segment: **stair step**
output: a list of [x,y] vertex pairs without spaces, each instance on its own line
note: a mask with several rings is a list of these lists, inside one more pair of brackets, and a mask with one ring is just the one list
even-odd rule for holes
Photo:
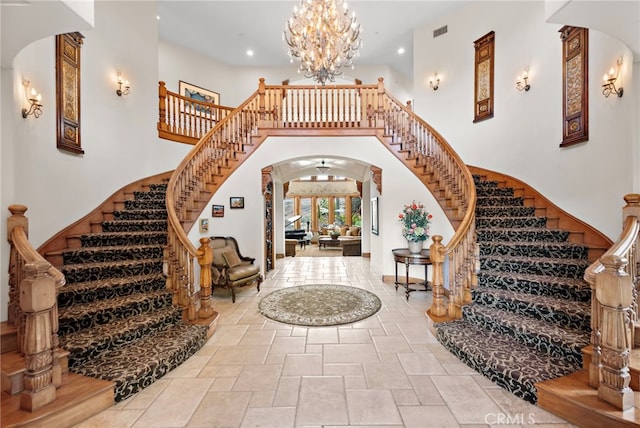
[[500,217],[504,216],[513,217],[536,216],[536,207],[532,206],[477,206],[475,211],[477,217]]
[[14,395],[19,393],[24,390],[24,383],[23,381],[26,368],[24,356],[15,351],[12,352],[3,353],[0,361],[1,367],[1,379],[2,391],[10,395]]
[[538,241],[555,242],[566,242],[569,236],[569,231],[551,229],[535,228],[485,228],[476,230],[478,242],[493,241],[499,241],[534,242]]
[[75,237],[80,240],[83,247],[112,246],[141,245],[166,245],[167,241],[167,235],[166,231],[156,231],[152,232],[134,232],[136,233],[124,232],[92,233]]
[[519,342],[555,358],[565,358],[577,367],[582,366],[582,348],[588,345],[590,340],[590,334],[582,330],[572,329],[556,324],[552,324],[546,321],[537,319],[526,319],[511,312],[479,305],[468,305],[463,308],[463,319],[469,322],[505,336],[510,336]]
[[483,270],[478,273],[478,285],[482,288],[490,288],[526,294],[546,296],[568,300],[574,300],[582,302],[590,302],[591,296],[591,290],[589,284],[585,281],[581,279],[563,278],[556,278],[543,275],[530,275],[513,272],[503,272]]
[[571,278],[578,279],[584,277],[584,272],[589,265],[587,260],[553,258],[533,257],[522,257],[495,255],[485,255],[480,257],[480,269],[506,272],[513,272],[536,275],[545,275],[554,277]]
[[129,260],[155,259],[163,257],[163,247],[158,245],[141,245],[137,246],[112,246],[90,247],[83,247],[76,249],[62,251],[63,264],[68,265],[84,263],[90,263]]
[[496,187],[498,186],[480,187],[476,186],[477,195],[480,197],[514,197],[514,189],[509,187]]
[[554,358],[545,353],[538,351],[501,334],[495,333],[463,320],[448,322],[436,324],[438,340],[467,365],[520,398],[535,404],[537,400],[535,383],[562,376],[575,371],[576,367],[564,358]]
[[113,221],[105,221],[101,222],[102,232],[120,232],[155,231],[167,231],[167,220],[122,220],[118,219]]
[[166,197],[166,189],[160,189],[154,188],[147,191],[134,191],[133,193],[135,200],[148,200],[161,201],[165,201]]
[[143,313],[105,324],[101,324],[72,333],[60,337],[60,345],[70,352],[69,365],[71,369],[82,365],[89,360],[97,357],[107,350],[122,347],[135,341],[154,331],[163,331],[180,321],[182,314],[182,308],[171,306],[149,313]]
[[163,258],[157,258],[155,259],[127,260],[108,262],[103,262],[83,263],[59,266],[59,269],[65,276],[67,283],[86,282],[99,280],[109,278],[121,278],[127,276],[132,276],[147,275],[162,272],[163,266]]
[[551,323],[558,323],[566,327],[588,331],[590,327],[590,304],[583,302],[570,301],[547,296],[540,296],[495,289],[478,287],[472,291],[474,303],[509,311],[533,318],[543,319]]
[[480,256],[491,255],[497,255],[521,257],[529,256],[534,257],[544,257],[573,259],[588,260],[589,248],[585,246],[566,242],[522,242],[500,241],[487,241],[478,243],[479,251]]
[[96,325],[105,324],[149,311],[162,309],[172,305],[172,293],[167,290],[159,290],[151,292],[118,297],[111,299],[76,305],[59,309],[59,334],[60,336],[79,331],[85,328],[89,328]]
[[511,197],[507,196],[489,197],[477,196],[477,205],[481,207],[488,206],[524,206],[524,197]]
[[476,228],[545,228],[547,224],[547,219],[544,217],[520,216],[501,216],[497,217],[476,217]]
[[115,401],[119,402],[138,392],[166,374],[186,360],[205,344],[207,327],[179,323],[173,327],[147,336],[131,344],[105,352],[104,354],[73,369],[73,372],[87,376],[109,380],[115,382]]
[[166,279],[162,273],[156,273],[148,275],[143,275],[120,278],[113,278],[102,280],[67,284],[58,292],[58,308],[66,307],[77,304],[87,304],[102,299],[111,299],[117,297],[122,297],[137,293],[146,293],[154,291],[164,290],[166,283]]
[[127,200],[123,202],[124,209],[129,210],[138,210],[161,209],[166,209],[166,202],[163,200],[150,199],[148,200]]
[[162,209],[135,210],[122,210],[114,211],[113,215],[114,219],[123,220],[167,220],[167,212],[165,208]]

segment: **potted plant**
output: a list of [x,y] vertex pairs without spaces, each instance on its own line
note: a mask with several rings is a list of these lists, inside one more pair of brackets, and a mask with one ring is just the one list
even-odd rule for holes
[[402,234],[407,240],[409,249],[411,253],[420,253],[422,249],[424,241],[429,238],[429,224],[433,216],[427,212],[423,204],[412,201],[412,203],[404,206],[402,211],[398,216],[399,220],[402,224]]

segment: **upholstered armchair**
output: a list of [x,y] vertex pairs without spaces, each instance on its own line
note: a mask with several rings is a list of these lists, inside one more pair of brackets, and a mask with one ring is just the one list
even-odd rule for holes
[[213,250],[213,262],[211,267],[212,287],[212,292],[217,287],[231,290],[232,300],[235,304],[236,295],[235,288],[256,284],[258,293],[260,290],[260,285],[263,280],[259,266],[254,264],[255,258],[242,256],[239,250],[237,241],[232,237],[210,237],[210,245]]

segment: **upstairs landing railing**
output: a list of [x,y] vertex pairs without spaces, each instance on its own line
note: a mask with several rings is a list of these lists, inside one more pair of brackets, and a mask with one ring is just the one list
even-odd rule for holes
[[12,215],[7,220],[8,239],[10,243],[8,324],[16,328],[17,352],[23,355],[26,368],[22,383],[21,410],[35,411],[56,399],[56,388],[62,384],[62,371],[58,335],[57,289],[65,284],[65,277],[60,271],[53,267],[33,248],[28,239],[28,219],[24,215],[28,208],[23,205],[12,205],[8,208]]
[[630,389],[629,359],[633,349],[640,347],[640,334],[636,333],[640,326],[638,315],[638,290],[640,283],[640,194],[629,194],[624,197],[626,205],[623,209],[623,231],[613,246],[586,270],[584,277],[591,287],[592,292],[591,305],[591,342],[593,349],[589,370],[589,382],[591,386],[598,389],[598,397],[612,404],[623,411],[634,407],[634,392]]
[[[460,318],[461,306],[471,301],[471,289],[476,285],[477,259],[474,225],[475,189],[472,177],[466,166],[443,138],[425,122],[386,92],[381,77],[376,85],[337,85],[324,87],[281,85],[267,85],[260,78],[258,90],[236,109],[220,119],[196,145],[175,170],[167,189],[168,228],[167,265],[168,279],[179,304],[189,308],[189,319],[197,318],[195,300],[199,286],[195,263],[199,252],[188,239],[187,232],[212,195],[226,179],[267,137],[280,135],[375,136],[413,171],[447,208],[453,210],[453,219],[458,226],[450,242],[446,246],[435,236],[431,252],[435,267],[434,302],[428,313],[438,317]],[[449,283],[449,306],[445,305],[444,278]],[[159,129],[163,126],[163,114],[161,109]],[[447,261],[448,265],[447,275],[443,272]]]

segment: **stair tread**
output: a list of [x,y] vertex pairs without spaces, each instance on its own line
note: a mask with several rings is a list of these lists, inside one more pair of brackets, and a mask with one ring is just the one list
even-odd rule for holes
[[150,263],[155,263],[164,261],[162,258],[153,258],[151,259],[142,259],[122,260],[105,262],[101,262],[81,263],[63,265],[57,268],[63,272],[72,270],[77,269],[83,269],[101,267],[112,267],[133,265],[145,262]]
[[545,340],[556,345],[581,348],[588,345],[590,340],[590,333],[583,330],[550,323],[546,321],[533,318],[526,319],[526,322],[522,322],[522,317],[505,310],[478,305],[470,305],[466,310],[481,314],[487,318],[495,320],[516,331],[545,338]]
[[507,260],[518,262],[529,262],[527,261],[552,263],[562,265],[581,265],[587,268],[590,264],[588,260],[576,259],[557,258],[543,257],[525,257],[521,256],[499,255],[487,254],[489,255],[480,255],[479,258],[482,259],[492,259],[508,261]]
[[[59,253],[62,254],[66,253],[85,252],[91,251],[100,252],[128,250],[129,250],[133,247],[131,245],[117,246],[91,246],[60,250]],[[163,245],[157,244],[142,244],[134,246],[135,248],[146,249],[154,249],[159,247],[163,247]]]
[[541,295],[535,295],[524,293],[485,287],[479,287],[474,290],[475,293],[482,293],[492,295],[500,299],[505,300],[518,301],[526,303],[532,306],[553,308],[553,310],[558,311],[562,310],[567,313],[580,316],[590,314],[591,310],[591,305],[587,302],[581,302]]
[[479,272],[479,275],[489,275],[499,277],[510,277],[532,281],[546,282],[554,284],[570,286],[576,288],[590,290],[590,286],[587,282],[580,278],[560,277],[513,272],[506,272],[486,269]]
[[71,352],[75,352],[79,349],[84,349],[90,346],[104,349],[103,344],[111,344],[111,339],[116,336],[126,336],[128,332],[136,330],[147,324],[152,323],[163,318],[174,316],[180,309],[172,306],[153,311],[151,314],[147,313],[135,315],[125,319],[113,321],[107,324],[101,324],[62,336],[60,338],[60,345]]
[[564,359],[551,357],[547,354],[531,348],[511,338],[485,329],[462,320],[444,323],[437,324],[438,334],[447,330],[456,346],[468,355],[473,350],[474,361],[478,367],[488,366],[497,372],[512,376],[515,380],[532,385],[537,382],[565,375],[574,371],[578,368]]
[[144,302],[145,300],[162,297],[172,294],[169,290],[164,289],[143,293],[138,293],[130,295],[114,297],[110,299],[78,304],[72,306],[59,308],[59,319],[61,320],[79,317],[88,313],[97,313],[101,311],[105,311],[126,305],[133,302]]
[[95,289],[104,287],[125,285],[132,282],[157,279],[161,279],[164,281],[165,278],[163,273],[160,272],[151,274],[104,279],[92,281],[78,282],[65,285],[59,292],[62,293],[72,291],[78,291]]

